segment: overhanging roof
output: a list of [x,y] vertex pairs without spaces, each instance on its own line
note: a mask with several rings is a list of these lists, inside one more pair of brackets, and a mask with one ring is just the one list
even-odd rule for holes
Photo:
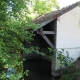
[[78,6],[80,1],[78,2],[77,2],[71,5],[65,7],[60,10],[54,11],[40,16],[34,19],[33,21],[35,24],[39,24],[39,27],[38,28],[33,31],[35,31],[41,28],[47,24],[54,20],[60,16],[73,9]]

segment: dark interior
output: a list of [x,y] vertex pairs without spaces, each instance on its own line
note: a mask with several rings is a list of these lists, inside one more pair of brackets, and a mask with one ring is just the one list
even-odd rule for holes
[[[37,54],[39,55],[38,59],[37,56],[33,55],[36,56],[30,59],[26,59],[26,61],[24,63],[24,72],[27,68],[27,70],[30,70],[30,72],[28,76],[24,76],[25,80],[55,80],[51,75],[51,61],[49,61],[46,59],[42,59],[41,57],[42,55]],[[30,43],[32,44],[26,44],[26,47],[28,47],[32,45],[34,46],[38,46],[40,49],[39,50],[40,52],[44,52],[46,55],[50,55],[49,50],[48,52],[48,47],[50,47],[46,41],[42,38],[40,34],[36,34],[36,33],[35,31],[36,36],[35,34],[34,40]],[[56,31],[56,20],[55,20],[50,23],[44,26],[43,29],[45,31]],[[47,35],[49,34],[46,35],[48,38],[53,44],[55,47],[55,45],[56,41],[55,43],[56,34],[54,35]],[[56,80],[58,80],[57,78]]]
[[[37,46],[41,49],[39,49],[40,52],[44,52],[46,55],[50,55],[50,51],[49,53],[48,48],[50,47],[48,43],[44,40],[40,34],[37,34],[35,31],[35,36],[33,41],[29,44],[30,43],[26,43],[26,47],[33,46]],[[48,24],[44,26],[43,27],[43,31],[55,31],[56,33],[56,20],[53,21]],[[47,37],[51,42],[54,46],[55,48],[56,44],[56,34],[51,35],[53,34],[46,34]],[[29,55],[29,53],[27,57],[29,57],[30,55],[30,57],[34,58],[38,58],[39,56],[39,58],[43,55],[36,54],[34,51],[32,55],[31,54]],[[37,55],[34,55],[35,54]]]
[[27,77],[25,74],[24,79],[25,80],[52,80],[51,77],[51,62],[45,60],[39,59],[29,59],[31,60],[26,60],[24,63],[24,70],[30,70],[30,71]]

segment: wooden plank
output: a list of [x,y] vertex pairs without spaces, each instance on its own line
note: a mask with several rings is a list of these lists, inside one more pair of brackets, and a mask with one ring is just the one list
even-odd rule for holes
[[55,34],[55,31],[42,31],[43,34]]
[[54,46],[51,42],[44,33],[44,35],[41,34],[41,35],[43,38],[48,44],[53,50],[54,48]]
[[34,29],[34,32],[41,28],[52,21],[53,21],[53,18],[52,18],[48,20],[44,22],[43,22],[40,24],[39,24],[38,28]]
[[42,27],[39,32],[39,30],[37,30],[37,34],[44,34],[42,35],[47,34],[55,34],[55,31],[43,31]]

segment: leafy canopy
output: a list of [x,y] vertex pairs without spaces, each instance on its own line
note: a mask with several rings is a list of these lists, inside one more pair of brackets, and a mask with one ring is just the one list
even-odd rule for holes
[[[33,39],[33,35],[34,37],[33,31],[30,29],[34,29],[38,26],[35,24],[34,24],[32,20],[36,17],[43,14],[53,10],[51,9],[54,7],[59,8],[57,4],[57,1],[55,0],[0,0],[0,66],[1,64],[0,69],[0,79],[2,80],[6,80],[6,78],[9,78],[11,80],[18,80],[23,77],[23,59],[24,61],[23,56],[23,51],[27,53],[27,54],[32,53],[32,52],[37,50],[37,48],[33,46],[28,47],[30,48],[25,48],[24,43],[24,41],[28,42],[28,43],[32,41]],[[6,71],[7,73],[9,68],[11,71],[11,72],[6,74]],[[10,73],[12,72],[15,71],[15,73],[14,74]]]

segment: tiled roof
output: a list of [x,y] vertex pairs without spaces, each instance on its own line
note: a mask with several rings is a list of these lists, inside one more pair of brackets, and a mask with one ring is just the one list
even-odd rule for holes
[[69,11],[78,6],[79,2],[77,2],[73,4],[63,8],[60,10],[54,11],[40,16],[34,19],[33,22],[37,24],[40,24],[40,27],[42,27],[50,22],[60,16]]
[[41,23],[46,21],[52,18],[54,18],[52,17],[60,12],[60,10],[56,10],[58,11],[52,11],[54,12],[47,13],[38,17],[34,19],[34,22],[37,24],[41,24]]

